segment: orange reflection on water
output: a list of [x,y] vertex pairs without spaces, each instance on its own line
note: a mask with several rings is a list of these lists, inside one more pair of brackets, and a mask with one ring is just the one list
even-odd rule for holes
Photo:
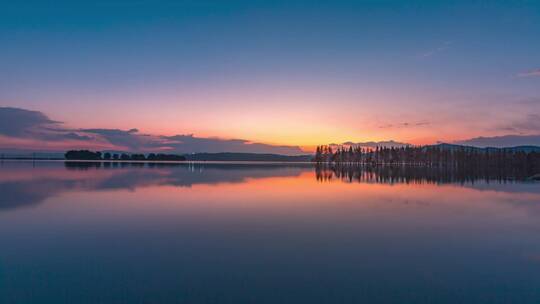
[[366,180],[348,182],[335,178],[320,181],[313,167],[239,167],[203,165],[195,167],[185,165],[156,167],[136,166],[65,168],[63,164],[31,166],[27,163],[21,165],[2,165],[0,172],[0,185],[8,190],[9,206],[28,206],[46,202],[51,196],[58,205],[68,201],[73,208],[101,208],[105,210],[128,213],[136,210],[156,213],[196,211],[201,212],[275,212],[295,214],[325,210],[332,212],[354,211],[367,213],[389,212],[395,215],[418,212],[423,209],[429,212],[461,212],[465,209],[500,215],[508,214],[537,214],[538,207],[530,201],[540,201],[540,195],[534,186],[528,185],[524,188],[518,185],[508,187],[496,184],[473,184],[395,183],[391,184]]

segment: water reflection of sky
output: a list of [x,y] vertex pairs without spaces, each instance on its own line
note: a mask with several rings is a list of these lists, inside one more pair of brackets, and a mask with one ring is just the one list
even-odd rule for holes
[[463,184],[347,182],[335,178],[327,182],[318,181],[314,167],[290,165],[227,165],[219,164],[184,166],[65,167],[63,163],[5,163],[0,166],[0,242],[4,245],[0,255],[0,299],[10,303],[31,303],[39,298],[52,303],[67,303],[83,299],[82,303],[143,303],[147,302],[244,303],[340,303],[535,303],[540,296],[540,192],[536,183],[498,183],[481,181]]
[[[382,184],[390,185],[407,184],[412,187],[418,184],[427,184],[435,182],[417,176],[417,174],[404,177],[403,171],[389,177],[382,178],[373,172],[359,172],[355,178],[340,175],[334,170],[319,171],[307,164],[225,164],[221,163],[199,164],[156,164],[126,163],[120,164],[84,163],[40,162],[3,162],[0,166],[0,210],[32,205],[39,203],[52,196],[59,195],[65,192],[82,191],[128,190],[133,191],[139,188],[160,186],[191,187],[195,185],[215,185],[232,183],[253,184],[252,180],[262,180],[265,184],[270,179],[286,179],[288,184],[296,180],[302,180],[308,182],[303,186],[314,187],[322,187],[315,180],[333,183]],[[540,184],[536,182],[529,182],[506,180],[473,179],[464,182],[460,180],[444,180],[444,184],[450,184],[451,188],[464,187],[484,191],[515,193],[521,196],[528,194],[532,200],[536,194],[540,194]],[[332,187],[323,189],[326,193],[334,191]],[[291,186],[282,186],[281,190],[289,190]],[[360,184],[355,187],[360,189]]]
[[222,165],[218,164],[197,166],[189,165],[171,165],[163,164],[155,166],[150,166],[138,164],[123,164],[112,167],[101,166],[97,167],[95,163],[82,163],[66,166],[59,162],[5,162],[0,167],[0,191],[3,195],[0,201],[0,210],[39,203],[51,196],[71,191],[133,190],[143,187],[166,185],[182,187],[189,187],[199,184],[240,183],[248,179],[275,177],[297,176],[308,167],[304,166],[246,165]]

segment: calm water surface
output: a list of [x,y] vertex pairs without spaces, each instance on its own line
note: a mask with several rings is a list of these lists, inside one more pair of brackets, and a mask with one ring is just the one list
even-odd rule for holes
[[540,184],[499,179],[465,178],[458,176],[425,178],[407,173],[358,172],[353,174],[329,170],[318,170],[308,165],[200,164],[170,166],[87,164],[67,165],[62,162],[5,162],[0,164],[0,303],[382,303],[540,303]]

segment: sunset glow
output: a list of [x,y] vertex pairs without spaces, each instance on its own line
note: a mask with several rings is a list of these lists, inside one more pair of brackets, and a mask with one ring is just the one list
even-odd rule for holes
[[[112,4],[78,5],[65,2],[58,10],[42,5],[24,7],[8,3],[1,14],[0,41],[4,47],[0,63],[5,77],[0,83],[0,106],[39,111],[68,130],[97,129],[138,130],[139,134],[156,136],[193,135],[198,138],[241,139],[248,143],[294,146],[310,152],[318,144],[351,142],[394,141],[411,144],[433,144],[439,142],[461,142],[480,137],[494,138],[494,145],[503,146],[509,142],[494,137],[507,136],[534,136],[532,144],[540,140],[540,88],[538,75],[540,47],[540,19],[536,3],[519,1],[505,6],[482,2],[453,4],[440,2],[355,3],[346,1],[314,4],[310,1],[259,3],[233,1],[227,4],[170,3],[162,6],[139,3],[124,7]],[[118,145],[103,137],[99,142],[42,144],[51,140],[40,137],[31,139],[42,149],[49,150],[62,146],[131,149],[136,147]],[[15,138],[2,140],[2,147],[26,149],[26,145],[13,140],[30,138],[2,131],[1,135]]]

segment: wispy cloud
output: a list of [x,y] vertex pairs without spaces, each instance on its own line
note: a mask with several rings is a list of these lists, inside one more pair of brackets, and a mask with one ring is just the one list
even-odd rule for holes
[[411,144],[407,143],[399,142],[392,140],[388,140],[390,141],[382,141],[374,142],[376,141],[364,142],[345,142],[341,144],[330,144],[330,146],[338,147],[339,146],[349,146],[366,148],[387,147],[391,147],[398,148],[402,147],[411,146]]
[[448,50],[453,43],[453,41],[445,41],[437,47],[430,50],[424,52],[419,55],[420,58],[426,58],[431,57],[436,54]]
[[416,123],[415,122],[415,126],[423,126],[430,125],[430,122],[428,121],[421,121]]
[[524,118],[505,124],[500,125],[495,128],[495,130],[510,131],[517,133],[525,134],[536,133],[540,133],[540,114],[527,114]]
[[540,97],[528,97],[530,98],[525,98],[518,101],[517,103],[521,104],[522,105],[540,105]]
[[379,126],[379,128],[384,129],[397,129],[401,128],[418,127],[429,125],[430,125],[430,122],[428,121],[420,121],[416,122],[405,122],[390,124],[384,124]]
[[515,75],[516,77],[521,78],[538,77],[540,77],[540,68],[535,69],[529,70],[527,71],[521,72]]

